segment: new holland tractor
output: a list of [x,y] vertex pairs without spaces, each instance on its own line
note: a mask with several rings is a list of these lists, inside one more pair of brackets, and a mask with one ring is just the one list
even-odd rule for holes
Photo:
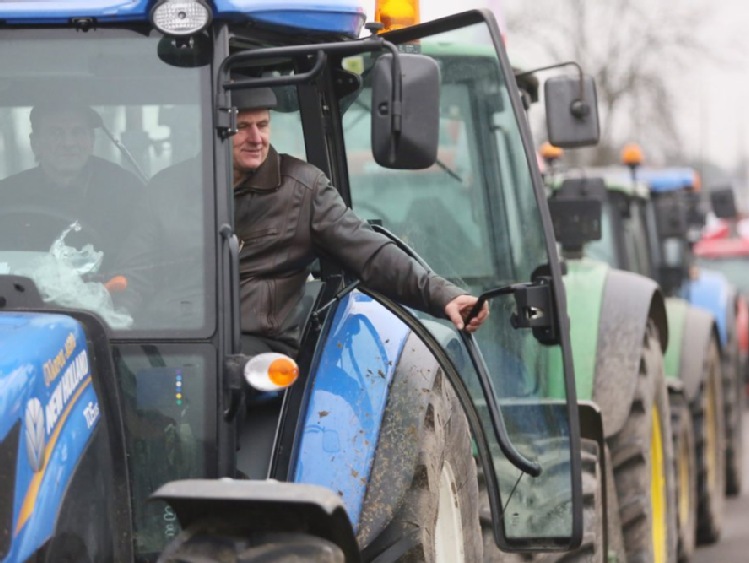
[[[655,287],[661,303],[661,321],[668,332],[668,344],[660,367],[665,373],[668,396],[662,412],[670,418],[671,435],[665,434],[661,439],[673,449],[673,465],[667,457],[661,484],[650,481],[653,496],[660,492],[662,500],[675,496],[674,504],[664,504],[656,498],[650,502],[666,511],[666,521],[675,523],[661,529],[666,538],[678,539],[677,547],[679,560],[689,559],[696,541],[715,541],[720,531],[724,488],[724,432],[722,415],[723,395],[718,328],[712,315],[661,289],[651,279],[656,279],[660,257],[652,229],[663,218],[652,203],[647,185],[632,181],[625,169],[598,170],[588,169],[578,173],[568,172],[562,182],[557,182],[550,204],[565,252],[569,271],[565,280],[571,311],[584,308],[594,287],[600,285],[595,276],[606,278],[612,272],[629,277],[632,281],[603,296],[600,302],[601,313],[594,310],[589,315],[595,318],[614,304],[623,301],[633,310],[637,302],[631,288],[647,279]],[[592,339],[586,334],[575,335],[575,326],[592,333],[587,323],[575,324],[573,319],[573,351],[576,363],[579,393],[585,393],[581,381],[587,358],[588,372],[596,383],[594,400],[603,402],[603,411],[621,401],[618,389],[598,391],[597,385],[602,331],[598,327],[599,343],[585,344]],[[579,252],[584,245],[585,259],[579,260]],[[596,358],[595,371],[591,359]],[[564,219],[565,207],[570,210]]]
[[[66,174],[72,182],[29,199],[22,191],[0,191],[0,561],[175,561],[211,559],[230,561],[482,561],[482,526],[489,531],[491,548],[527,553],[576,549],[583,541],[583,471],[591,472],[589,453],[582,457],[579,414],[600,427],[600,414],[577,403],[564,290],[548,210],[525,116],[496,22],[489,11],[472,11],[359,39],[365,13],[353,0],[270,2],[255,0],[71,0],[0,3],[0,184],[28,171],[43,179],[39,149],[53,150],[63,171],[87,149],[105,170],[124,169],[140,180],[126,195],[92,182],[93,174]],[[233,220],[232,137],[237,131],[233,92],[256,87],[273,87],[279,102],[272,116],[275,147],[310,161],[328,176],[343,198],[396,246],[490,303],[491,318],[476,336],[457,332],[447,320],[417,313],[364,286],[327,256],[321,256],[293,318],[300,330],[298,357],[242,355],[239,325],[239,244]],[[559,147],[595,143],[598,130],[593,83],[576,75],[546,81],[550,135]],[[42,128],[33,110],[61,100],[88,107],[86,125]],[[138,263],[117,261],[133,234],[111,235],[123,223],[152,242]],[[243,242],[271,247],[283,224]],[[595,456],[598,442],[594,431],[583,436]],[[382,5],[381,21],[400,21]],[[658,330],[643,336],[657,348]],[[480,514],[479,493],[490,509]]]

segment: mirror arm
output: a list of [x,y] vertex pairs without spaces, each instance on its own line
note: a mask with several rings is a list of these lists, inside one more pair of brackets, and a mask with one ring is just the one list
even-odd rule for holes
[[472,335],[461,330],[461,337],[476,372],[486,400],[490,418],[495,432],[495,436],[502,452],[510,463],[518,469],[534,478],[540,476],[542,472],[542,466],[537,462],[527,459],[512,442],[508,434],[502,413],[496,397],[493,383],[482,362],[478,360],[480,353]]
[[571,113],[580,120],[590,114],[591,110],[590,103],[585,99],[583,73],[582,67],[576,61],[567,61],[560,63],[539,67],[532,70],[520,72],[515,74],[516,79],[535,74],[541,72],[573,65],[577,71],[579,79],[579,99],[575,100],[570,108]]

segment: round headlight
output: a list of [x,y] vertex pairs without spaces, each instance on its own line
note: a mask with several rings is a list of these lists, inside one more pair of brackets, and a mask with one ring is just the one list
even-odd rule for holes
[[194,34],[205,29],[211,23],[211,10],[203,0],[161,0],[153,9],[151,13],[151,20],[155,28],[166,35],[181,36]]

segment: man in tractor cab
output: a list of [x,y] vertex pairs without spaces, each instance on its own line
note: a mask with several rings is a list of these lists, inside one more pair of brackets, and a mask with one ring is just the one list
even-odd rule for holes
[[235,91],[232,99],[239,112],[237,122],[238,131],[233,138],[233,152],[235,207],[235,231],[240,240],[240,287],[242,343],[244,353],[253,354],[270,350],[295,355],[300,331],[296,310],[301,302],[312,262],[319,256],[331,259],[361,280],[364,285],[406,305],[452,321],[458,330],[475,331],[489,314],[487,305],[466,327],[464,322],[477,299],[446,280],[427,270],[400,249],[388,238],[376,232],[347,206],[322,171],[310,164],[285,154],[278,154],[271,144],[271,109],[278,104],[274,93],[269,87]]
[[29,136],[30,146],[38,166],[10,176],[0,182],[0,241],[3,250],[46,250],[74,220],[80,223],[81,231],[70,233],[65,242],[69,245],[79,247],[86,243],[92,244],[96,250],[103,251],[102,270],[114,263],[122,240],[130,228],[134,201],[143,188],[136,176],[113,163],[93,155],[95,130],[103,124],[100,115],[88,106],[65,100],[51,100],[34,106],[30,112],[31,132]]

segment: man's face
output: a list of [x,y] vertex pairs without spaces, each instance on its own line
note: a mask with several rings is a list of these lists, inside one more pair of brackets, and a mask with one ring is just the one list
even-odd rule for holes
[[233,138],[233,164],[235,172],[241,175],[257,169],[265,160],[268,154],[270,134],[270,114],[268,110],[250,110],[239,112],[237,125],[238,131]]
[[70,175],[81,170],[93,152],[94,132],[84,116],[73,110],[65,110],[45,116],[42,120],[40,126],[30,136],[32,149],[37,159],[45,171],[50,174]]

